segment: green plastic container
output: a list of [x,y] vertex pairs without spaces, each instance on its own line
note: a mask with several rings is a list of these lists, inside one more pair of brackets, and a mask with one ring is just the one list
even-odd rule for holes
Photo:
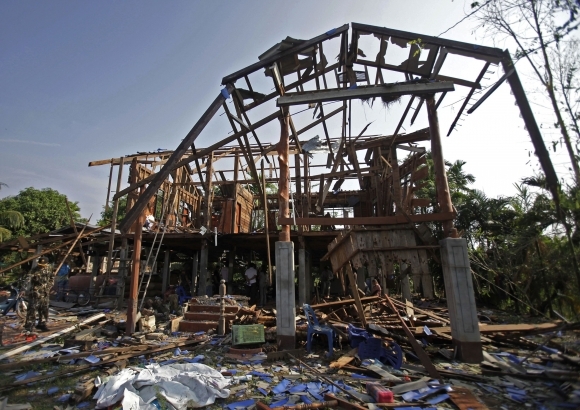
[[265,339],[264,326],[260,324],[253,325],[232,325],[232,345],[245,345],[252,344],[265,343]]

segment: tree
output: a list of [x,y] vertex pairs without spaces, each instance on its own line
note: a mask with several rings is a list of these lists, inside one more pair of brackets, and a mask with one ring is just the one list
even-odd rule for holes
[[[22,224],[15,230],[14,234],[20,236],[29,236],[41,233],[45,233],[70,224],[70,218],[65,202],[66,196],[53,189],[47,188],[39,190],[31,187],[19,192],[16,196],[6,197],[0,201],[0,214],[7,212],[17,212],[21,214],[24,219]],[[75,221],[81,221],[78,203],[69,201],[69,205]]]
[[[108,208],[104,206],[101,212],[101,218],[96,222],[100,226],[104,226],[111,223],[113,215],[114,201],[111,201]],[[117,222],[123,219],[126,213],[127,209],[127,194],[118,199],[118,203]]]
[[[8,239],[13,235],[10,229],[17,228],[21,227],[24,223],[24,218],[20,212],[12,210],[0,210],[0,243]],[[3,186],[8,187],[8,185],[4,183],[0,182],[0,190]]]
[[[479,22],[479,27],[484,29],[495,38],[506,36],[514,40],[516,47],[516,59],[525,59],[530,65],[537,79],[543,87],[552,106],[556,119],[555,125],[560,131],[570,159],[576,183],[580,184],[580,167],[578,163],[578,157],[574,150],[570,136],[568,125],[565,121],[556,92],[557,79],[554,73],[553,62],[550,56],[551,50],[556,47],[573,31],[579,27],[577,20],[579,8],[578,3],[572,0],[490,0],[475,15]],[[479,3],[475,2],[471,7],[479,7]]]

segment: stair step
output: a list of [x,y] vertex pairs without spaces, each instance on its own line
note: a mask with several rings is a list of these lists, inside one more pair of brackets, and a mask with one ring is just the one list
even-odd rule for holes
[[[220,314],[213,312],[185,312],[184,317],[186,320],[195,321],[219,321]],[[233,313],[227,314],[225,316],[226,321],[233,320],[237,316]]]
[[[216,330],[218,326],[218,321],[192,321],[183,319],[179,324],[179,331],[184,332],[189,332],[193,333],[201,331],[208,331],[213,329]],[[226,321],[226,328],[228,326]]]
[[[220,305],[207,305],[189,304],[188,312],[195,312],[199,313],[206,312],[217,312],[219,315],[220,309]],[[225,314],[233,313],[237,313],[239,309],[239,306],[233,306],[229,305],[225,307]]]

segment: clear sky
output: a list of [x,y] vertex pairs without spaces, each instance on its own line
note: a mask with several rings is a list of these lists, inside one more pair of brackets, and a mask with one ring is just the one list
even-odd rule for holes
[[[83,217],[93,213],[96,220],[105,200],[109,167],[87,167],[88,162],[145,151],[175,148],[218,93],[222,77],[257,61],[257,56],[287,36],[308,39],[346,23],[356,22],[433,35],[437,35],[454,24],[470,11],[469,2],[445,0],[433,1],[399,0],[365,1],[218,1],[63,1],[40,2],[7,0],[0,3],[0,179],[10,187],[0,190],[0,197],[12,195],[29,186],[54,188],[80,204]],[[467,160],[466,170],[478,179],[474,186],[492,196],[513,194],[513,183],[538,169],[537,160],[527,155],[532,146],[507,85],[503,86],[443,142],[446,160]],[[491,40],[473,32],[474,23],[467,20],[442,37],[505,48],[503,43],[493,44]],[[533,93],[530,98],[549,143],[559,135],[548,126],[554,122],[541,97]],[[450,94],[439,109],[444,136],[460,103],[448,105],[461,98]],[[560,176],[568,177],[567,158],[561,149],[552,157]],[[195,145],[202,147],[228,134],[218,135],[203,134]],[[361,129],[366,122],[364,113],[353,119],[353,129]],[[492,83],[503,73],[497,68],[486,81]],[[525,66],[518,65],[523,82],[529,81]],[[369,129],[370,133],[389,134],[393,126],[388,129]],[[538,87],[530,82],[526,88],[534,92]]]

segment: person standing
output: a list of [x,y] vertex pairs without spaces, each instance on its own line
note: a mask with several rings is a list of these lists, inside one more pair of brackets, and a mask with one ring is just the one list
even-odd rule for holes
[[257,282],[257,272],[255,263],[250,263],[248,268],[245,273],[246,283],[249,287],[250,306],[256,304],[257,300],[258,285]]
[[53,285],[53,273],[46,257],[40,257],[36,267],[32,270],[30,280],[30,286],[29,303],[24,328],[29,331],[32,331],[36,321],[36,316],[38,313],[38,323],[35,328],[45,331],[49,330],[46,325],[48,318],[49,292]]
[[57,290],[57,301],[63,300],[66,288],[69,282],[69,276],[71,269],[69,265],[65,259],[62,265],[58,272],[57,271],[55,282]]
[[329,298],[330,294],[331,282],[334,277],[333,273],[332,272],[328,266],[327,265],[321,273],[322,292],[321,290],[322,296],[323,297]]
[[260,300],[258,305],[262,307],[266,305],[267,301],[268,278],[268,274],[266,270],[265,268],[264,270],[264,266],[263,264],[258,274],[259,286],[259,294]]

